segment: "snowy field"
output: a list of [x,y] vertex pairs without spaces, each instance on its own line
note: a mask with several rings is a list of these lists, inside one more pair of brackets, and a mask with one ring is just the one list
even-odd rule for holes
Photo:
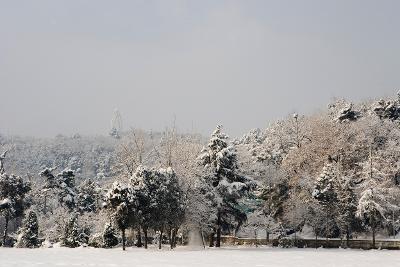
[[187,248],[179,248],[174,251],[158,251],[154,249],[147,250],[135,248],[129,248],[124,252],[120,249],[104,250],[106,249],[83,248],[71,249],[67,248],[33,249],[0,248],[0,267],[25,266],[90,266],[94,267],[101,266],[107,267],[118,266],[152,267],[157,266],[170,267],[174,266],[191,267],[202,266],[211,267],[260,266],[284,266],[309,267],[316,266],[320,267],[339,266],[343,267],[347,266],[380,267],[389,266],[393,267],[400,266],[400,251],[391,251],[379,250],[371,251],[336,249],[290,249],[268,248],[229,248],[198,250],[191,250]]

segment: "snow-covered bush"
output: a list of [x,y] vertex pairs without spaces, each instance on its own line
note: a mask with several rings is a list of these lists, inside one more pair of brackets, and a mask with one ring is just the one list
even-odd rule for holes
[[278,246],[284,248],[291,248],[295,246],[295,240],[293,238],[283,237],[278,240]]
[[111,223],[107,223],[102,234],[102,247],[106,248],[110,248],[114,247],[119,244],[119,242],[117,234]]
[[72,248],[78,247],[83,245],[84,246],[88,244],[89,243],[90,229],[86,226],[81,226],[78,222],[78,216],[74,213],[69,219],[66,224],[65,224],[63,233],[61,239],[61,245]]

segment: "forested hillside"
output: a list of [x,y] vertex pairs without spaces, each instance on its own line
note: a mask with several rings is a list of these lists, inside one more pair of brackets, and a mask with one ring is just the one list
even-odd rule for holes
[[209,138],[198,135],[179,133],[175,125],[158,134],[137,129],[111,136],[59,136],[47,139],[1,136],[0,203],[4,233],[2,245],[12,246],[33,247],[59,242],[68,248],[83,245],[110,247],[119,244],[145,246],[149,242],[161,244],[168,242],[172,249],[179,240],[186,240],[190,231],[199,232],[208,246],[220,246],[221,235],[235,235],[246,230],[256,233],[260,230],[275,234],[282,240],[289,238],[294,233],[301,234],[307,227],[316,237],[353,238],[358,234],[385,237],[396,235],[400,228],[400,164],[400,98],[374,100],[353,104],[342,99],[329,104],[326,110],[307,115],[293,114],[272,123],[265,129],[253,129],[240,138],[230,139],[221,125],[217,126]]

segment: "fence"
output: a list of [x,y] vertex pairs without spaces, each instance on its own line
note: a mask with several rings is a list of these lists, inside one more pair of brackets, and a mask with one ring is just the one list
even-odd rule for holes
[[[366,249],[373,249],[372,240],[356,239],[350,239],[347,243],[347,240],[343,239],[293,239],[292,241],[295,247],[320,248],[318,247],[329,248],[343,248]],[[267,245],[278,246],[279,243],[278,239],[270,239],[268,242],[267,239],[241,238],[230,236],[222,236],[221,239],[222,243],[228,245]],[[375,248],[384,249],[396,250],[400,250],[400,240],[375,240]]]

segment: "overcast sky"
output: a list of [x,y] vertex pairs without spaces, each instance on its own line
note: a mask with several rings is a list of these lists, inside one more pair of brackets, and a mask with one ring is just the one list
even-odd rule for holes
[[188,1],[160,0],[103,1],[97,0],[36,1],[0,0],[0,133],[39,136],[53,136],[59,133],[108,134],[114,109],[118,108],[122,115],[124,128],[137,127],[156,130],[162,129],[176,117],[176,123],[182,131],[194,130],[208,135],[218,123],[223,124],[229,135],[238,136],[252,128],[265,126],[271,121],[293,112],[309,113],[325,107],[336,96],[355,101],[395,94],[400,87],[400,1],[298,0]]

